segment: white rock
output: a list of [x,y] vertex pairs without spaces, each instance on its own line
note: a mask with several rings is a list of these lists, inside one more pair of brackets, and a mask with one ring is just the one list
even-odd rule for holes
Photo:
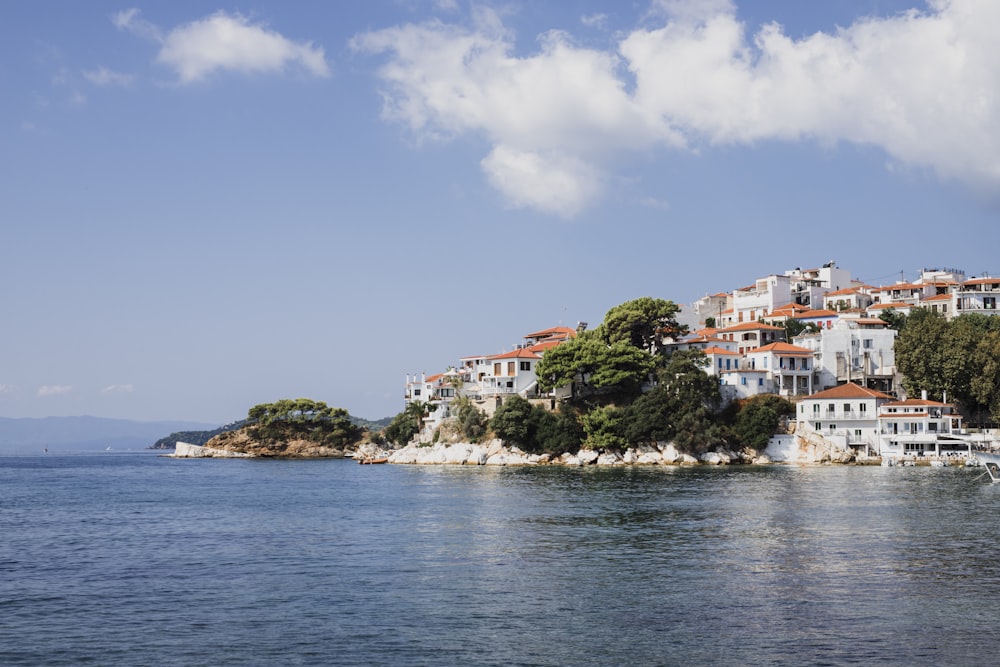
[[637,464],[644,465],[656,465],[664,462],[662,456],[659,452],[647,452],[639,455],[636,461]]
[[693,464],[698,464],[698,459],[691,455],[687,454],[681,454],[678,460],[682,464],[688,465]]
[[674,464],[681,460],[682,455],[673,443],[668,444],[662,449],[661,454],[663,461],[668,464]]
[[587,449],[582,449],[577,453],[577,457],[582,461],[584,465],[594,464],[598,459],[599,455],[596,451]]
[[619,465],[623,464],[622,458],[616,453],[605,453],[598,456],[596,463],[598,465],[604,466]]

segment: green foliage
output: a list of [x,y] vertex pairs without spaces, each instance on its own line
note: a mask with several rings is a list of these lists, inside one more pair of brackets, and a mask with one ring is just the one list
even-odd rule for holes
[[411,412],[404,411],[396,415],[387,427],[383,431],[385,438],[390,442],[399,445],[404,445],[414,438],[420,432],[420,427],[416,416]]
[[944,395],[960,404],[967,416],[982,419],[994,413],[994,389],[1000,388],[995,379],[991,355],[995,338],[991,335],[1000,331],[1000,318],[974,314],[962,315],[949,321],[937,312],[922,308],[912,310],[895,343],[896,365],[905,378],[903,384],[909,395],[918,395],[923,391],[936,400],[940,400]]
[[624,343],[644,351],[655,353],[660,349],[665,338],[675,338],[687,333],[687,326],[676,323],[676,315],[681,309],[671,301],[649,297],[641,297],[621,304],[610,309],[606,314],[603,322],[599,329],[601,337],[607,344]]
[[979,373],[972,379],[970,389],[972,397],[989,415],[991,421],[1000,421],[1000,331],[993,330],[986,333],[978,345],[972,359],[980,368]]
[[897,331],[901,332],[905,329],[908,319],[907,315],[899,312],[893,308],[889,308],[879,315],[879,319],[887,323],[888,327]]
[[613,406],[598,406],[585,413],[582,418],[582,424],[585,435],[583,446],[589,449],[614,449],[624,447],[627,443],[624,436],[626,415],[625,411]]
[[328,447],[339,448],[357,442],[360,438],[363,430],[353,422],[345,409],[332,407],[323,402],[302,398],[297,399],[284,399],[271,403],[258,404],[249,409],[247,422],[257,426],[252,430],[254,438],[266,444],[275,444],[293,439],[302,439]]
[[782,416],[794,416],[795,409],[794,405],[784,398],[774,395],[759,395],[751,398],[745,402],[737,415],[733,431],[736,438],[741,444],[758,449],[763,449],[777,429]]
[[579,386],[587,393],[602,391],[610,394],[635,395],[648,380],[657,362],[651,354],[624,341],[618,341],[608,344],[594,331],[588,331],[548,351],[538,363],[536,373],[540,387],[547,392],[557,387],[575,384]]
[[500,439],[523,448],[532,448],[534,441],[534,430],[531,418],[532,406],[529,401],[518,395],[514,394],[505,399],[503,403],[496,411],[490,422],[490,428]]
[[791,341],[796,336],[806,333],[818,333],[819,329],[814,323],[804,323],[799,320],[791,318],[787,318],[783,324],[787,341]]
[[706,317],[705,320],[705,327],[708,328],[715,328],[716,326],[716,319],[713,317]]
[[469,442],[474,443],[479,442],[487,432],[488,419],[485,413],[477,408],[467,396],[461,396],[452,403],[452,409],[455,414],[460,434]]
[[703,371],[706,360],[704,354],[696,350],[686,350],[672,353],[659,374],[659,382],[655,388],[640,397],[627,408],[624,435],[627,441],[636,444],[670,440],[683,449],[697,451],[726,440],[716,412],[721,400],[717,380]]

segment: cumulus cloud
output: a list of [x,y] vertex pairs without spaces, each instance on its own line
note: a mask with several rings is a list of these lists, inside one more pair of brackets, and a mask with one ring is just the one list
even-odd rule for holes
[[253,23],[246,17],[221,11],[204,18],[179,26],[163,35],[157,27],[140,19],[138,9],[129,9],[114,15],[112,21],[116,27],[159,42],[161,47],[155,61],[174,69],[181,84],[197,82],[220,70],[229,70],[247,73],[282,72],[290,66],[297,66],[314,76],[327,77],[330,73],[323,48],[308,42],[295,42],[262,25]]
[[84,78],[91,83],[98,86],[127,86],[131,84],[133,79],[131,75],[115,72],[105,67],[101,66],[94,70],[85,70],[83,73]]
[[72,392],[72,387],[67,385],[43,385],[38,388],[37,393],[37,397],[48,397],[62,395]]
[[130,384],[122,384],[120,385],[110,385],[102,389],[100,393],[104,394],[131,393],[134,391],[134,385]]
[[470,132],[484,136],[493,147],[480,164],[489,182],[516,205],[564,215],[573,215],[594,201],[612,156],[654,148],[687,149],[768,141],[815,141],[826,145],[848,142],[879,147],[897,164],[930,169],[939,175],[996,193],[1000,187],[1000,67],[993,26],[1000,24],[1000,4],[990,0],[930,0],[926,8],[883,18],[860,18],[850,26],[793,40],[773,22],[754,31],[738,20],[732,0],[655,0],[641,26],[623,35],[613,51],[580,48],[566,32],[541,34],[534,54],[515,56],[514,41],[495,15],[485,22],[480,15],[469,27],[435,22],[403,25],[358,35],[350,43],[356,51],[387,56],[377,73],[384,85],[383,118],[406,125],[421,139],[439,139]]

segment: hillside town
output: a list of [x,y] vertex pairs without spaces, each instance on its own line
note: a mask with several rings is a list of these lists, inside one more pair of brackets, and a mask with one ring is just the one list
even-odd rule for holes
[[[707,295],[681,310],[678,320],[691,332],[662,342],[668,350],[698,349],[706,356],[705,372],[717,378],[724,402],[731,402],[765,394],[778,395],[795,403],[796,417],[771,442],[775,449],[813,443],[861,458],[880,457],[884,460],[956,456],[988,441],[987,431],[972,435],[963,427],[963,418],[947,396],[907,396],[895,360],[894,345],[898,332],[889,325],[892,314],[907,315],[917,308],[927,308],[950,320],[963,314],[997,315],[1000,278],[968,276],[960,269],[922,269],[915,281],[876,286],[863,283],[831,261],[816,269],[797,268],[764,276],[731,291]],[[431,405],[420,437],[428,437],[451,414],[450,403],[464,395],[489,416],[510,396],[515,394],[554,410],[573,388],[542,392],[535,374],[537,362],[551,349],[575,337],[588,326],[581,322],[575,327],[557,326],[526,334],[521,344],[506,352],[458,358],[458,364],[434,375],[418,374],[406,376],[404,403],[422,402]],[[801,323],[803,332],[786,341],[789,319]]]

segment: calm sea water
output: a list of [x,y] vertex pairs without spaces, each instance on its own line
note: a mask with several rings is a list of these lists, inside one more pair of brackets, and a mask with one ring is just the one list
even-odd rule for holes
[[967,469],[820,467],[768,467],[603,469],[361,466],[349,461],[174,460],[140,453],[0,458],[0,665],[994,665],[1000,648],[1000,491]]

